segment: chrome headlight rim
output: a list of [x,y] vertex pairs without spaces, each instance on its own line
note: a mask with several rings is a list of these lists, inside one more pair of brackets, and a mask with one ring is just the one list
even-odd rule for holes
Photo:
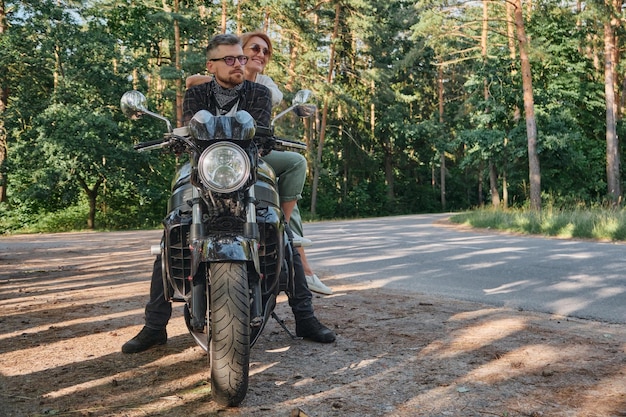
[[[211,191],[219,193],[230,193],[239,189],[249,180],[251,164],[249,157],[242,147],[230,142],[218,142],[209,146],[203,151],[198,160],[198,173],[201,183]],[[221,182],[216,180],[216,174],[218,170],[228,173],[230,178],[225,181],[223,177]]]

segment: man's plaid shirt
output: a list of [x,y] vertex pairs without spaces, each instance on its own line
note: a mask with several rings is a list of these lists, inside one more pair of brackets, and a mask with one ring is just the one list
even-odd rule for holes
[[[239,91],[239,100],[237,110],[245,110],[255,119],[257,126],[268,127],[270,126],[271,111],[272,107],[270,90],[263,85],[245,80],[242,87]],[[213,80],[207,83],[194,86],[187,90],[184,97],[183,108],[183,120],[186,125],[194,114],[200,110],[207,110],[215,115],[220,114],[217,110],[217,102],[214,96],[212,86],[212,84],[217,81]]]

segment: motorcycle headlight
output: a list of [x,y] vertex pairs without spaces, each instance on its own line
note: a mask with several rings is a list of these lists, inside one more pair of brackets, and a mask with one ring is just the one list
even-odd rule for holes
[[220,142],[212,145],[205,149],[201,155],[198,162],[198,171],[201,182],[212,191],[222,193],[228,193],[236,190],[242,187],[246,182],[250,174],[250,161],[248,156],[241,147],[229,142]]

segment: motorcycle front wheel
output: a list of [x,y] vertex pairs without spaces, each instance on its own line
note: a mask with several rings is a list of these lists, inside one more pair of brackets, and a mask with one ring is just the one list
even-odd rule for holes
[[250,352],[250,306],[248,286],[247,269],[245,263],[210,263],[210,284],[209,305],[211,310],[209,352],[210,356],[212,397],[219,404],[225,406],[237,406],[244,400],[248,387]]

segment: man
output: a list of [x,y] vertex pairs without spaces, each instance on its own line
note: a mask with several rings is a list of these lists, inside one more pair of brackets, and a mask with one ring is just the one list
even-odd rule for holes
[[[207,46],[207,71],[213,74],[213,81],[193,87],[186,91],[183,106],[184,121],[189,121],[198,110],[205,109],[216,115],[233,114],[238,110],[247,110],[260,126],[269,126],[271,113],[271,95],[269,89],[263,85],[244,80],[243,67],[247,61],[238,37],[231,34],[222,34],[214,37]],[[156,345],[166,344],[167,338],[166,327],[172,312],[171,303],[165,300],[160,257],[156,257],[151,280],[150,299],[145,308],[145,324],[140,333],[123,345],[121,350],[125,353],[138,353]],[[296,335],[322,343],[334,342],[336,336],[332,331],[318,321],[314,314],[311,293],[308,289],[302,264],[298,251],[294,250],[294,268],[295,272],[293,293],[287,295],[296,321]]]

